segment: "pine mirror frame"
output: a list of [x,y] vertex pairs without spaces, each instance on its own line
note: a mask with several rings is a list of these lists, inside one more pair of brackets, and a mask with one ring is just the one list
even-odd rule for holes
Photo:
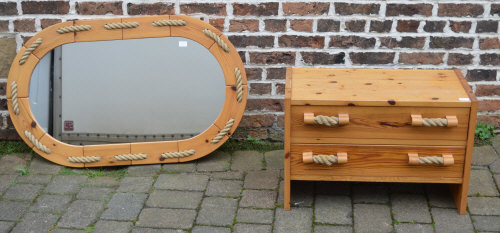
[[[13,61],[8,77],[6,94],[9,113],[16,130],[25,143],[41,156],[48,160],[61,165],[73,167],[93,167],[186,162],[197,159],[209,154],[218,148],[233,134],[241,120],[246,106],[248,88],[245,71],[240,56],[232,44],[219,30],[205,22],[192,17],[180,15],[157,16],[67,21],[50,26],[39,32],[24,44]],[[166,37],[175,37],[187,38],[198,42],[210,51],[220,64],[224,74],[226,87],[226,94],[222,111],[210,127],[198,135],[188,139],[173,141],[167,141],[76,146],[64,143],[55,139],[41,128],[37,122],[31,110],[29,100],[29,86],[32,73],[41,58],[55,48],[64,44],[81,42]]]

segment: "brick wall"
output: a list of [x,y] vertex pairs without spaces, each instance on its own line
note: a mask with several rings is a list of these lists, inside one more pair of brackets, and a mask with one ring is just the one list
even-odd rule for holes
[[500,3],[494,0],[464,0],[458,1],[446,0],[440,1],[422,0],[380,1],[376,0],[358,1],[267,1],[140,1],[136,0],[109,2],[101,1],[95,2],[72,0],[68,1],[9,1],[0,3],[0,82],[0,137],[12,136],[13,131],[4,130],[12,127],[7,116],[5,96],[5,84],[9,65],[14,53],[23,43],[38,31],[52,24],[73,19],[106,18],[121,16],[168,14],[185,14],[200,17],[225,33],[238,49],[245,64],[249,82],[250,92],[246,114],[235,137],[250,136],[282,141],[285,66],[304,67],[432,68],[436,69],[459,68],[467,78],[479,99],[480,120],[500,126],[500,44],[499,35]]

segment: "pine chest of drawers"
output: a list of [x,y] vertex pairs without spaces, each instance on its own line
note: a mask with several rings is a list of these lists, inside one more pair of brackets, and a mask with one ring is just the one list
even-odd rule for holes
[[377,69],[334,69],[288,68],[286,82],[285,113],[285,193],[285,210],[290,208],[290,180],[347,181],[442,183],[449,183],[459,212],[465,214],[473,144],[477,107],[477,101],[466,81],[458,70],[399,70]]

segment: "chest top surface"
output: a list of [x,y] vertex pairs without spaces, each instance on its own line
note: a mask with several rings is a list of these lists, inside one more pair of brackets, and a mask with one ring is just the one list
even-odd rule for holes
[[464,87],[465,80],[453,70],[415,70],[401,69],[397,70],[389,69],[341,69],[319,68],[292,68],[287,70],[287,89],[291,89],[288,96],[291,100],[291,105],[334,105],[367,106],[421,106],[444,107],[469,107],[473,98]]

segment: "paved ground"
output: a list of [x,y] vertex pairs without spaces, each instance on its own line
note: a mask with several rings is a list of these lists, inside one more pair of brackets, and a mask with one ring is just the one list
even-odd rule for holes
[[[217,152],[196,162],[182,164],[141,166],[95,170],[67,169],[28,154],[10,154],[0,159],[0,232],[131,232],[135,233],[174,232],[223,232],[253,233],[264,232],[286,233],[297,232],[452,232],[500,232],[500,136],[492,146],[477,147],[474,154],[468,211],[467,215],[459,216],[446,185],[366,183],[318,182],[294,182],[292,201],[294,206],[291,211],[282,211],[282,151],[272,151],[264,154],[253,151],[238,151],[232,154]],[[20,176],[22,172],[14,168],[27,168],[28,174]]]

